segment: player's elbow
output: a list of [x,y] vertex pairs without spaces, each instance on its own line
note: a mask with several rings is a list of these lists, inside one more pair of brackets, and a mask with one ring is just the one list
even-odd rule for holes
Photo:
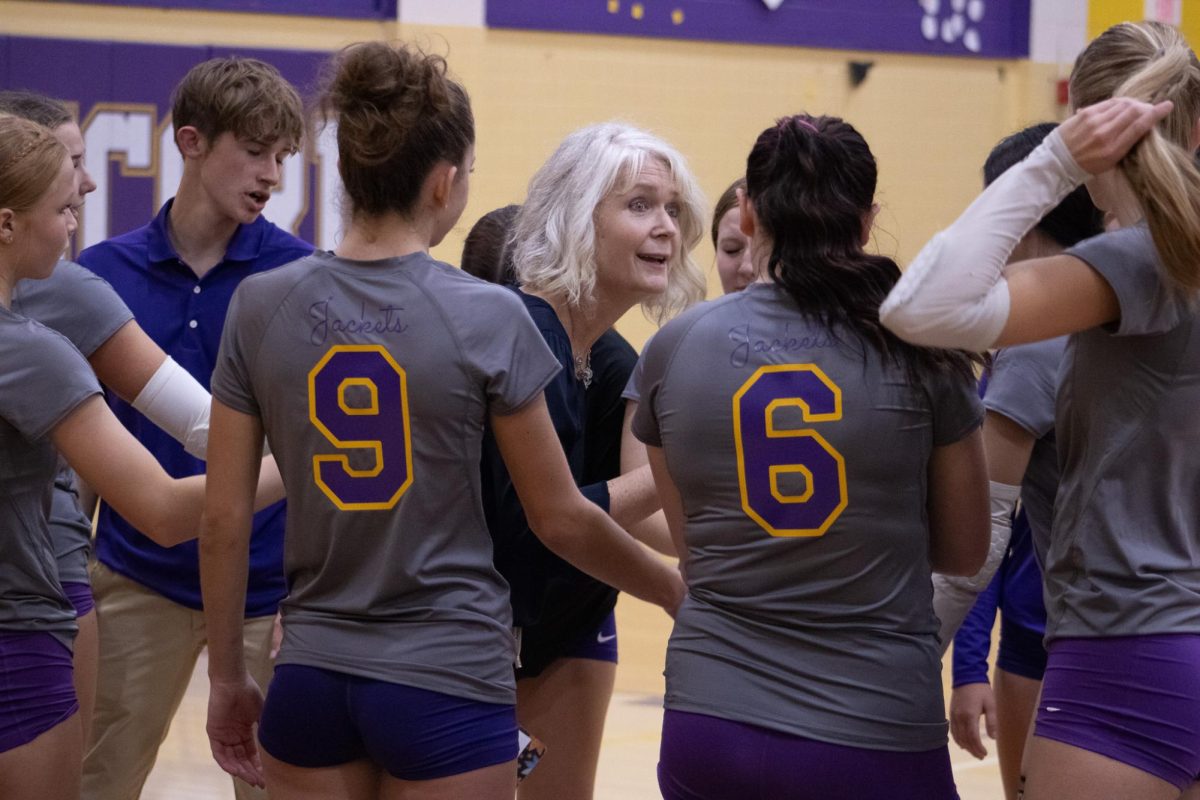
[[527,518],[530,528],[542,543],[554,553],[561,556],[570,551],[580,531],[587,530],[587,517],[590,512],[603,513],[576,491],[574,497],[550,504],[543,504],[535,509],[526,509]]
[[196,538],[198,531],[195,521],[180,514],[168,503],[160,503],[142,511],[136,520],[130,520],[140,532],[162,547],[171,547]]

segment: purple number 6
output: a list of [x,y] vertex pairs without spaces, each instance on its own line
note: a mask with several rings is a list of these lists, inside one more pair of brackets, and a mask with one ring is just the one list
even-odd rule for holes
[[[774,416],[779,407],[798,407],[805,422],[835,421],[842,418],[841,390],[819,367],[809,364],[762,366],[733,395],[733,421],[742,509],[773,537],[813,537],[823,535],[846,508],[848,500],[844,457],[814,429],[777,429]],[[779,487],[779,476],[786,474],[803,475],[807,487],[800,494],[785,494]]]
[[[374,345],[338,345],[331,348],[308,374],[310,420],[332,445],[338,449],[373,451],[373,467],[354,468],[348,455],[313,455],[314,480],[327,497],[341,510],[385,510],[393,508],[412,483],[411,435],[405,372],[382,346]],[[346,392],[356,387],[366,391],[367,404],[350,405]]]

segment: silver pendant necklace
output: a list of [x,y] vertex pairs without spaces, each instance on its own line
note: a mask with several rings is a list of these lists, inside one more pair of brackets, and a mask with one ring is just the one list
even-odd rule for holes
[[590,349],[584,356],[573,356],[575,368],[575,375],[576,379],[582,382],[585,389],[589,388],[593,378],[593,372],[590,363]]

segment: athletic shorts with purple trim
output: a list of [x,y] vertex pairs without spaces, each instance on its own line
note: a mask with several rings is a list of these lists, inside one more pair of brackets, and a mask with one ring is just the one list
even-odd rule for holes
[[73,682],[72,652],[50,632],[0,632],[0,752],[6,752],[30,742],[70,717],[79,710]]
[[86,582],[62,582],[62,588],[67,598],[74,608],[77,618],[82,618],[94,609],[94,599],[90,584]]
[[277,665],[267,694],[259,726],[259,744],[275,759],[302,768],[325,768],[368,758],[397,779],[417,781],[448,777],[517,759],[518,739],[514,705],[486,703],[403,685],[302,665]]
[[890,800],[958,800],[947,746],[924,752],[900,752],[873,750],[827,743],[717,717],[669,709],[665,712],[658,770],[659,787],[665,800],[727,800],[731,798],[777,798],[791,800],[862,800],[866,798],[886,798]]
[[1200,635],[1173,634],[1141,636],[1057,639],[1051,643],[1035,727],[1035,735],[1103,755],[1168,781],[1181,790],[1192,784],[1200,773]]
[[618,659],[618,646],[615,611],[610,613],[602,622],[599,627],[582,636],[563,653],[563,658],[578,658],[617,663]]

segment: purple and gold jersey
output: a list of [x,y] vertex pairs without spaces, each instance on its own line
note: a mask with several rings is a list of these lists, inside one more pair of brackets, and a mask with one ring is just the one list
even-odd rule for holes
[[488,415],[513,413],[536,397],[560,369],[513,292],[478,280],[423,253],[373,262],[355,262],[320,252],[289,265],[245,280],[234,295],[212,384],[214,397],[236,410],[260,417],[284,478],[288,501],[284,560],[289,592],[283,604],[284,640],[277,663],[303,664],[489,702],[514,702],[514,647],[507,587],[493,566],[492,545],[480,501],[481,440]]
[[783,288],[758,283],[684,313],[664,327],[646,348],[633,432],[648,445],[662,447],[684,505],[688,595],[677,616],[668,651],[666,708],[754,724],[826,742],[870,749],[922,752],[944,745],[947,739],[931,581],[926,477],[933,448],[957,442],[979,427],[983,411],[972,379],[931,373],[914,385],[905,371],[850,334],[839,336],[800,315]]
[[0,306],[0,510],[0,631],[49,631],[69,647],[75,631],[74,610],[63,595],[47,524],[53,480],[58,468],[58,454],[48,439],[51,430],[87,399],[101,390],[88,363],[65,337]]
[[1056,427],[1061,475],[1046,571],[1047,639],[1200,632],[1200,313],[1165,283],[1148,228],[1138,226],[1100,235],[1067,251],[1087,263],[1109,283],[1119,302],[1120,322],[1071,335],[1060,380]]
[[[12,298],[12,309],[16,313],[39,322],[65,336],[85,357],[89,357],[133,317],[130,310],[106,281],[80,265],[67,261],[59,261],[50,277],[43,280],[25,280],[18,282]],[[88,583],[87,566],[90,548],[91,520],[79,509],[77,484],[74,473],[63,462],[55,479],[49,521],[49,528],[61,582]]]
[[1039,565],[1044,565],[1049,545],[1054,502],[1059,478],[1056,442],[1054,428],[1055,406],[1059,374],[1067,344],[1067,336],[1049,340],[1003,348],[995,355],[984,400],[985,408],[1011,420],[1030,434],[1035,440],[1021,485],[1021,497],[1032,534],[1033,549]]

